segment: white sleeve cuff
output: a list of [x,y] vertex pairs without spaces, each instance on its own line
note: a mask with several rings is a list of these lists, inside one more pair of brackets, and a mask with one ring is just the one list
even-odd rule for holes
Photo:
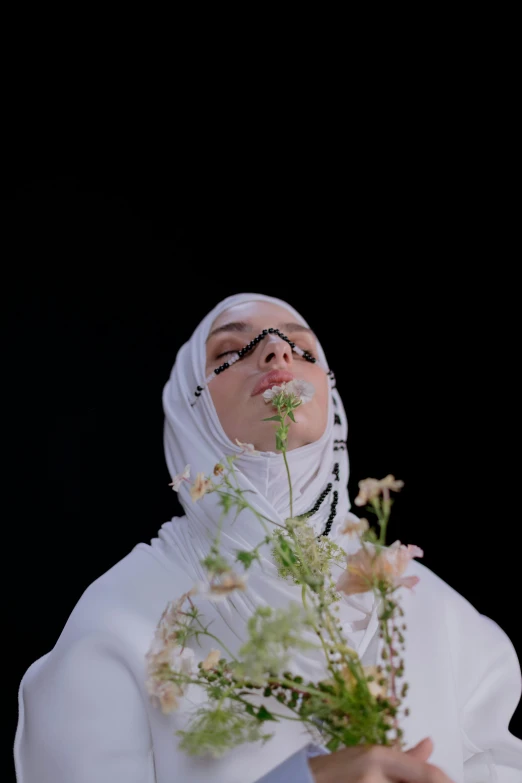
[[308,749],[304,748],[293,755],[262,778],[258,780],[258,783],[315,783],[307,762],[308,754]]

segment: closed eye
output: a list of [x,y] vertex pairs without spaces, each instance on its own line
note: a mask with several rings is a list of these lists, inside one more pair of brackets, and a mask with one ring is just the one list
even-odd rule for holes
[[229,350],[217,355],[217,357],[218,359],[226,355],[234,353],[237,353],[237,350]]

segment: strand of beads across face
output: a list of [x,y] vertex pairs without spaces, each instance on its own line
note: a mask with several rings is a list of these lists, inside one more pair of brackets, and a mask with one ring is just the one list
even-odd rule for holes
[[[313,356],[310,352],[299,347],[277,328],[262,329],[262,332],[242,348],[233,354],[231,358],[215,369],[208,375],[203,386],[198,385],[195,394],[196,398],[200,396],[211,380],[234,364],[255,348],[268,334],[275,334],[283,340],[288,343],[294,353],[312,363],[316,363],[320,366],[323,366],[321,362]],[[328,374],[330,373],[323,367]]]

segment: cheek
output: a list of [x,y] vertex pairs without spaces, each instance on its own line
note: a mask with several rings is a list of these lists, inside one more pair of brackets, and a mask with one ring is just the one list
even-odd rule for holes
[[216,410],[220,419],[228,413],[232,413],[237,406],[243,381],[239,373],[231,368],[210,381],[209,390]]
[[330,387],[329,380],[323,370],[317,367],[310,366],[307,370],[306,375],[303,371],[300,376],[314,385],[315,391],[314,397],[310,404],[310,407],[306,406],[310,412],[310,414],[324,429],[327,421]]
[[329,389],[330,387],[329,381],[324,371],[317,367],[311,367],[309,374],[305,379],[314,385],[316,391],[315,393],[315,397],[319,405],[327,410]]

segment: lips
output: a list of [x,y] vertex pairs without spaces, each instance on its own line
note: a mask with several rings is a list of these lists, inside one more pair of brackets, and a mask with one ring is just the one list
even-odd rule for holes
[[291,372],[284,370],[274,370],[267,373],[262,376],[256,385],[252,393],[252,396],[256,396],[263,393],[266,390],[276,385],[277,385],[294,380],[294,376]]

